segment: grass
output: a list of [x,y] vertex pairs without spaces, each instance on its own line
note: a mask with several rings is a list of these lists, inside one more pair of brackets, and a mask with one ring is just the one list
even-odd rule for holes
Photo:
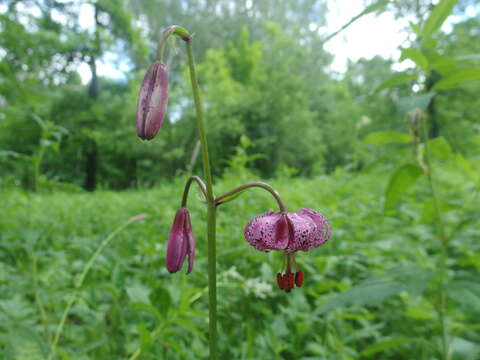
[[[282,254],[262,253],[250,248],[243,238],[243,228],[252,217],[276,207],[274,199],[258,188],[243,194],[236,201],[220,206],[218,219],[219,333],[220,357],[227,359],[431,359],[439,356],[441,334],[436,314],[436,264],[439,247],[434,237],[431,203],[426,182],[420,182],[406,193],[394,208],[384,212],[384,191],[388,182],[388,169],[378,167],[362,174],[353,174],[340,170],[332,175],[308,179],[283,179],[270,182],[283,197],[290,211],[305,207],[321,211],[331,222],[333,236],[326,245],[311,252],[297,254],[297,261],[305,273],[305,286],[288,294],[276,289],[275,274],[282,266]],[[197,241],[197,254],[193,274],[168,274],[164,266],[166,238],[181,198],[184,183],[177,181],[154,189],[118,192],[31,194],[12,189],[2,190],[0,213],[0,351],[10,359],[46,359],[61,317],[87,262],[109,233],[137,214],[149,214],[147,219],[129,225],[99,254],[77,293],[78,297],[65,320],[56,353],[58,359],[202,359],[208,354],[207,323],[206,211],[198,192],[194,189],[189,205]],[[442,207],[452,239],[449,248],[448,320],[454,359],[475,359],[479,354],[479,310],[480,290],[475,280],[480,267],[478,258],[480,227],[473,219],[478,215],[478,207],[469,194],[473,183],[465,177],[446,168],[441,174]],[[238,184],[242,177],[231,173],[216,185],[216,193],[220,194]]]

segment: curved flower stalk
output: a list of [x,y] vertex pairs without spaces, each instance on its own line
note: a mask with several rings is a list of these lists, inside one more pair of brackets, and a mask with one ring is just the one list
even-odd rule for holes
[[270,211],[253,219],[246,227],[244,235],[249,244],[260,251],[278,250],[285,253],[283,270],[277,274],[277,281],[280,288],[288,293],[294,286],[301,287],[305,276],[295,263],[294,253],[298,251],[307,251],[325,243],[330,235],[330,225],[324,216],[310,209],[304,209],[291,213],[286,213],[286,207],[278,192],[269,185],[261,182],[252,182],[237,187],[218,197],[214,197],[203,109],[192,53],[192,37],[185,28],[174,25],[165,29],[158,44],[157,61],[151,65],[141,86],[137,110],[136,124],[137,134],[141,139],[151,140],[156,136],[162,125],[168,100],[168,73],[163,61],[163,54],[166,41],[172,35],[179,37],[185,42],[188,58],[188,62],[197,118],[198,133],[201,145],[205,183],[197,176],[192,176],[187,180],[179,209],[176,214],[168,239],[166,257],[166,269],[172,273],[179,271],[188,255],[188,265],[187,274],[193,270],[195,251],[195,242],[187,206],[188,195],[191,184],[195,182],[199,187],[205,199],[207,207],[208,273],[209,317],[209,338],[210,360],[218,360],[217,353],[216,273],[216,207],[234,200],[247,189],[256,187],[267,191],[274,197],[279,207],[279,213]]

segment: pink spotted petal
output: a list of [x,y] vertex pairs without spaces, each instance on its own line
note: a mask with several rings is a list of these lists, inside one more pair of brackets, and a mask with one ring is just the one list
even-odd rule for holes
[[315,238],[313,242],[313,247],[317,247],[327,242],[331,234],[330,224],[329,223],[325,216],[311,209],[303,208],[300,212],[309,217],[313,220],[317,227]]
[[305,251],[310,250],[313,246],[317,229],[315,223],[308,217],[299,212],[294,212],[292,213],[288,213],[288,218],[292,226],[292,237],[290,242],[288,246],[285,250],[289,253],[301,250]]
[[269,211],[253,219],[246,227],[244,232],[245,238],[251,246],[261,251],[282,250],[288,246],[289,240],[289,225],[286,214],[282,213],[274,213],[271,209]]

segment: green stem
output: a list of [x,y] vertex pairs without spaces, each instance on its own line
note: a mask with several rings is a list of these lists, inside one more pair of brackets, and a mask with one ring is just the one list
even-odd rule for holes
[[191,176],[187,181],[184,190],[183,197],[182,195],[181,207],[186,207],[187,205],[188,195],[191,184],[194,180],[197,183],[200,189],[206,200],[208,199],[206,188],[206,187],[202,180],[197,176]]
[[202,157],[206,187],[206,194],[208,206],[207,211],[207,228],[208,250],[208,270],[209,302],[209,338],[210,360],[217,360],[217,311],[216,288],[216,208],[214,200],[211,171],[209,159],[207,138],[202,103],[200,97],[200,93],[192,51],[192,37],[186,37],[185,39],[192,88],[197,118],[197,123],[202,152]]
[[217,206],[223,204],[222,200],[227,198],[249,188],[258,187],[268,191],[276,200],[278,204],[280,212],[285,212],[286,208],[284,203],[277,191],[271,186],[265,183],[261,182],[249,182],[251,183],[244,184],[235,188],[220,196],[219,196],[213,200]]
[[441,244],[442,252],[439,261],[440,279],[439,298],[439,302],[437,310],[441,329],[442,345],[442,360],[450,360],[449,339],[446,317],[446,296],[444,288],[447,280],[447,248],[448,240],[445,236],[445,232],[444,228],[443,219],[441,212],[440,203],[436,189],[434,179],[433,168],[431,163],[430,154],[428,143],[428,131],[425,118],[421,119],[421,123],[424,141],[425,153],[425,163],[427,167],[427,176],[435,208],[435,218],[436,234]]

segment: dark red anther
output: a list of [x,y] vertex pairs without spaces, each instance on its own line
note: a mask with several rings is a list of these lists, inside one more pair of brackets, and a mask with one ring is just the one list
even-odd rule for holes
[[285,289],[284,283],[283,276],[281,273],[277,273],[276,277],[277,281],[277,283],[280,289],[283,290]]
[[295,275],[295,283],[297,287],[301,287],[303,285],[304,279],[304,275],[303,271],[299,270],[298,269]]
[[288,285],[290,289],[293,289],[295,282],[295,275],[292,273],[290,272],[287,274],[288,278]]

